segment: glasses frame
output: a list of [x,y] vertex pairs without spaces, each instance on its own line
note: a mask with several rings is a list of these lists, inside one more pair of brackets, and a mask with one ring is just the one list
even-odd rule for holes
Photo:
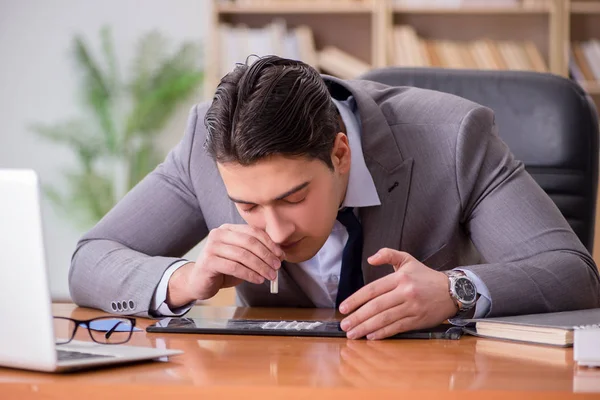
[[[98,317],[85,320],[81,320],[67,317],[55,316],[52,318],[74,322],[75,324],[68,341],[57,343],[54,344],[61,345],[70,343],[74,338],[80,324],[84,325],[91,339],[96,343],[107,345],[117,345],[127,343],[131,339],[136,323],[136,318],[120,316],[119,317],[109,316]],[[97,341],[92,334],[92,330],[89,323],[99,320],[116,319],[114,318],[128,320],[131,328],[127,339],[123,341],[113,343]],[[108,331],[104,333],[105,338],[108,340],[120,323],[118,323]]]

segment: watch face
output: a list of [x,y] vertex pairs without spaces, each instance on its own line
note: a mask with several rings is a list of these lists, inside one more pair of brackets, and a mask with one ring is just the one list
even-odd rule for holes
[[457,296],[461,302],[470,303],[474,301],[476,296],[476,289],[473,283],[468,279],[463,277],[456,280],[454,288]]

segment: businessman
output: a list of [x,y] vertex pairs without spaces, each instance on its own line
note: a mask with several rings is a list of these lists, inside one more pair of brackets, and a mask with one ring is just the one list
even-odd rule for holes
[[[193,107],[185,134],[166,159],[80,240],[74,253],[69,277],[72,297],[76,303],[114,313],[156,317],[184,314],[197,299],[209,299],[223,288],[235,286],[239,304],[248,306],[337,307],[345,316],[341,324],[349,338],[381,339],[403,331],[433,326],[455,316],[495,316],[599,307],[600,281],[596,265],[553,203],[533,180],[497,135],[492,110],[453,95],[407,87],[393,87],[362,80],[346,81],[321,75],[302,62],[270,56],[259,59],[250,66],[240,65],[222,79],[211,103]],[[181,256],[207,236],[206,247],[197,260],[183,260]],[[268,283],[279,273],[279,294],[270,294]]]

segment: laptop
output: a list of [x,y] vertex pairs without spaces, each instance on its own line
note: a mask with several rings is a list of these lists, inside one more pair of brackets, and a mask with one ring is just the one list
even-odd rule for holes
[[[157,359],[182,353],[181,351],[124,345],[110,345],[74,340],[68,344],[56,345],[50,295],[45,256],[38,178],[36,172],[29,170],[0,170],[0,313],[3,322],[0,331],[0,366],[51,372],[58,372]],[[77,329],[87,329],[82,326]]]

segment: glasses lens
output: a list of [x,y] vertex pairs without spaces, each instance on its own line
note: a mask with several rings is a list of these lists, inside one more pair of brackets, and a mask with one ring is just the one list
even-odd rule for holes
[[101,318],[95,319],[89,322],[89,330],[94,341],[106,344],[119,344],[127,342],[130,339],[133,328],[131,321],[124,318],[114,318],[111,317],[107,318]]
[[63,344],[69,342],[72,338],[73,333],[75,329],[75,322],[65,318],[59,317],[53,317],[53,323],[55,339],[55,344]]

